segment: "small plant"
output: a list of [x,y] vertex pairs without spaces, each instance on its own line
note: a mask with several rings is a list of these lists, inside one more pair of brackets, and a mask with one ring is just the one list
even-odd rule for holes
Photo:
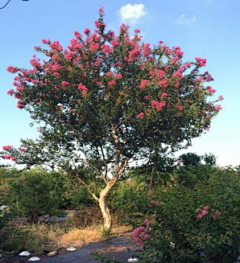
[[103,227],[101,231],[101,234],[102,238],[108,238],[110,236],[111,230]]
[[101,253],[97,252],[92,252],[91,255],[93,255],[94,259],[97,260],[98,260],[104,263],[124,263],[126,262],[122,260],[117,258],[112,258],[104,257]]

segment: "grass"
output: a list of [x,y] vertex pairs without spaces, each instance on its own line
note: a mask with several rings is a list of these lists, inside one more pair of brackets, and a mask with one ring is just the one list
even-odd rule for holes
[[[102,226],[92,226],[85,229],[76,229],[76,228],[69,231],[68,233],[61,235],[59,239],[59,243],[62,247],[73,246],[81,247],[94,242],[100,241],[106,239],[102,236],[101,227]],[[122,226],[115,227],[117,226],[113,227],[112,231],[109,237],[116,236],[122,234],[127,231],[131,230],[131,228],[130,227]]]

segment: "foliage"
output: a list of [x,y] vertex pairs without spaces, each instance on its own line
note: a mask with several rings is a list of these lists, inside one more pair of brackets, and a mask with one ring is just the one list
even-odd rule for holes
[[239,200],[240,182],[240,178],[239,173],[230,167],[229,169],[220,170],[212,174],[206,183],[200,184],[196,184],[192,189],[181,185],[169,185],[161,190],[148,196],[148,201],[145,207],[148,206],[148,220],[141,224],[136,226],[133,234],[135,240],[141,248],[135,253],[141,258],[141,262],[194,262],[198,263],[203,262],[218,262],[218,260],[224,260],[224,262],[233,262],[232,257],[237,256],[240,252],[239,246],[240,240],[239,234],[240,228],[240,204]]

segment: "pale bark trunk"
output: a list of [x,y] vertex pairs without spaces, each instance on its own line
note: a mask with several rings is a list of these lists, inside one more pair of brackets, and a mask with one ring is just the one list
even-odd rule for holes
[[112,217],[106,201],[108,193],[107,195],[106,192],[108,191],[106,191],[108,187],[105,188],[105,189],[101,191],[99,199],[99,205],[102,213],[103,219],[103,225],[104,231],[109,232],[111,232],[112,224]]
[[101,210],[104,222],[103,225],[104,231],[111,233],[112,223],[112,217],[109,209],[107,203],[107,197],[109,193],[114,186],[118,180],[118,175],[115,175],[107,184],[105,188],[100,192],[99,198],[99,202],[100,210]]

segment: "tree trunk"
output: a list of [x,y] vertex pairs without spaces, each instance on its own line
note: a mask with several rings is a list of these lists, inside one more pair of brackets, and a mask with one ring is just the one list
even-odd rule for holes
[[103,230],[110,233],[112,228],[112,217],[109,209],[107,205],[106,198],[107,196],[101,193],[103,193],[103,191],[100,193],[99,204],[102,214],[104,222],[103,223]]
[[111,183],[109,182],[104,189],[100,192],[99,199],[99,204],[102,214],[104,222],[103,226],[103,230],[109,233],[111,232],[112,224],[112,217],[109,209],[107,205],[107,197],[110,191],[115,184],[117,180],[118,179],[117,178],[115,178],[113,179],[117,179],[112,182]]
[[147,180],[147,175],[145,175],[144,182],[142,190],[143,193],[144,191],[146,186]]
[[155,168],[155,165],[154,167],[153,165],[150,179],[149,186],[149,191],[151,191],[152,190],[153,180]]

